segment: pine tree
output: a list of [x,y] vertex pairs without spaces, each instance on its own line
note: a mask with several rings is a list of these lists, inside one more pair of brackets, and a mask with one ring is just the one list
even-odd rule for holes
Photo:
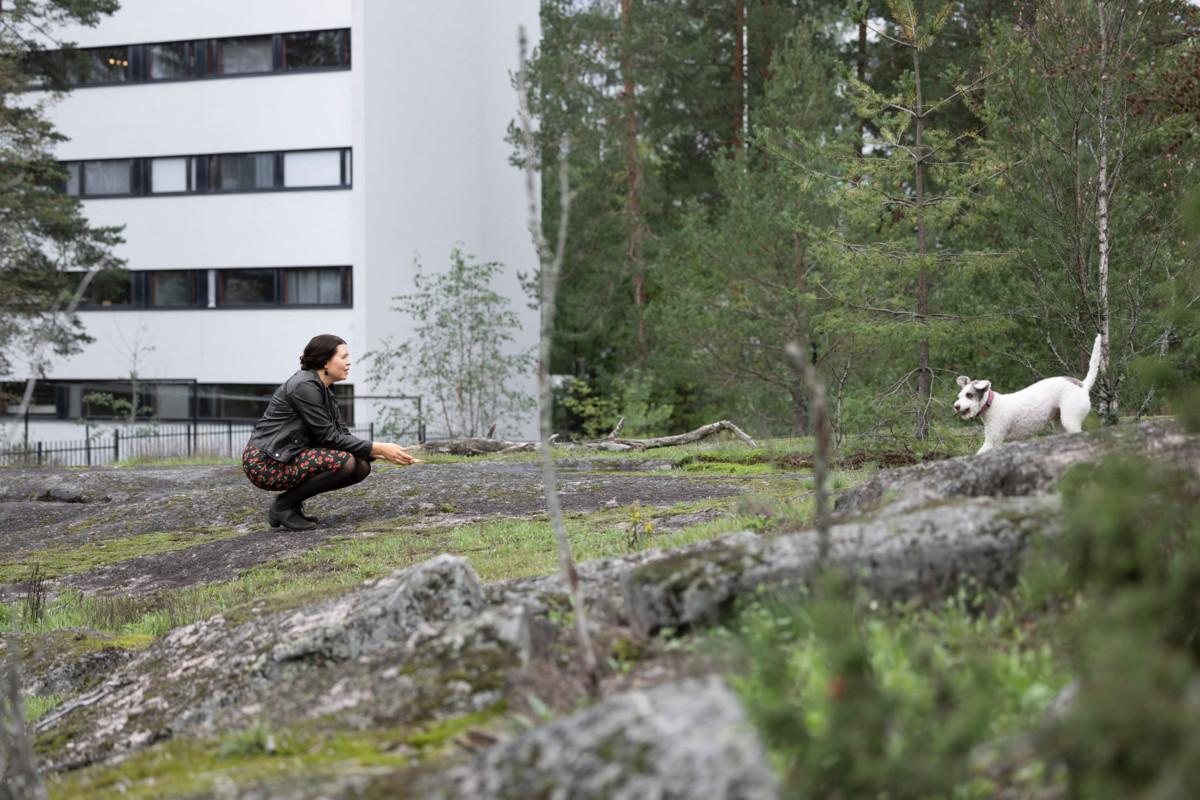
[[[33,66],[50,62],[29,57],[43,46],[32,38],[32,32],[44,33],[70,21],[93,25],[117,8],[115,0],[25,0],[0,5],[0,238],[0,377],[27,363],[35,376],[47,347],[64,354],[75,350],[88,338],[71,311],[71,299],[78,301],[79,284],[71,281],[64,270],[96,271],[121,267],[121,262],[112,255],[112,247],[121,241],[117,228],[92,227],[83,216],[79,201],[59,191],[66,177],[52,150],[64,138],[47,119],[46,104],[62,94],[61,74],[38,74]],[[37,79],[57,91],[34,96],[26,90]]]

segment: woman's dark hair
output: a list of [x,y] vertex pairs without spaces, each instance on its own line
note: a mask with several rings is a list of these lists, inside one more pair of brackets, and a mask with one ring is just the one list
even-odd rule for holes
[[318,370],[324,367],[335,354],[339,345],[345,344],[344,339],[332,334],[323,334],[312,337],[300,358],[301,369],[308,370]]

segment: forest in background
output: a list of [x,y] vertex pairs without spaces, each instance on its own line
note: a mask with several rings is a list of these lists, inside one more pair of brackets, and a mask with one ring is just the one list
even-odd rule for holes
[[[1195,180],[1200,79],[1196,8],[1175,0],[1047,0],[1041,3],[779,0],[545,0],[529,95],[539,126],[542,174],[557,175],[559,144],[566,138],[572,198],[551,370],[574,377],[561,391],[559,429],[601,435],[623,416],[630,435],[730,418],[764,436],[808,433],[807,392],[784,349],[799,341],[826,382],[836,434],[873,432],[922,437],[952,420],[956,375],[988,378],[1003,392],[1058,373],[1083,377],[1094,336],[1105,333],[1105,368],[1092,400],[1102,419],[1162,413],[1164,396],[1152,360],[1194,380],[1199,363],[1193,319],[1198,288],[1192,240],[1181,231],[1181,213]],[[560,216],[557,181],[542,186],[544,227],[553,241]]]

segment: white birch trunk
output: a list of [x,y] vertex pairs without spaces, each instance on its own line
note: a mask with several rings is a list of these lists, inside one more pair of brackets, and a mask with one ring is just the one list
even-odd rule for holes
[[1108,132],[1111,98],[1110,51],[1108,9],[1102,1],[1097,8],[1099,24],[1100,44],[1100,94],[1097,118],[1098,130],[1098,159],[1099,165],[1097,207],[1098,213],[1098,255],[1099,323],[1101,339],[1101,353],[1100,370],[1102,387],[1101,394],[1101,416],[1116,414],[1117,408],[1109,373],[1110,347],[1109,265],[1111,248],[1109,210],[1110,179],[1109,172],[1109,139]]
[[558,545],[561,574],[570,594],[575,615],[581,664],[591,695],[598,695],[598,669],[587,621],[586,608],[569,540],[566,534],[556,484],[556,472],[551,445],[552,437],[552,390],[549,378],[549,366],[554,323],[557,284],[565,251],[570,199],[568,176],[568,144],[565,134],[560,144],[559,160],[560,218],[555,252],[551,254],[541,226],[533,160],[536,156],[531,119],[527,101],[526,58],[527,39],[523,25],[519,31],[519,64],[516,79],[525,161],[526,188],[529,205],[529,229],[538,252],[540,265],[541,309],[540,355],[538,367],[542,472],[547,508]]

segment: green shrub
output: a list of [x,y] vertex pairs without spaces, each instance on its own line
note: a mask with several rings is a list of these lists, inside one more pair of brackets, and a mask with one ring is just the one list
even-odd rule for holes
[[1012,606],[1002,602],[999,613],[978,614],[977,603],[963,593],[937,608],[879,612],[867,604],[851,602],[832,577],[805,603],[758,602],[741,614],[736,628],[742,662],[735,680],[783,778],[787,796],[861,798],[991,797],[996,787],[971,771],[971,755],[979,746],[1029,727],[1068,679],[1048,645],[1031,638]]

